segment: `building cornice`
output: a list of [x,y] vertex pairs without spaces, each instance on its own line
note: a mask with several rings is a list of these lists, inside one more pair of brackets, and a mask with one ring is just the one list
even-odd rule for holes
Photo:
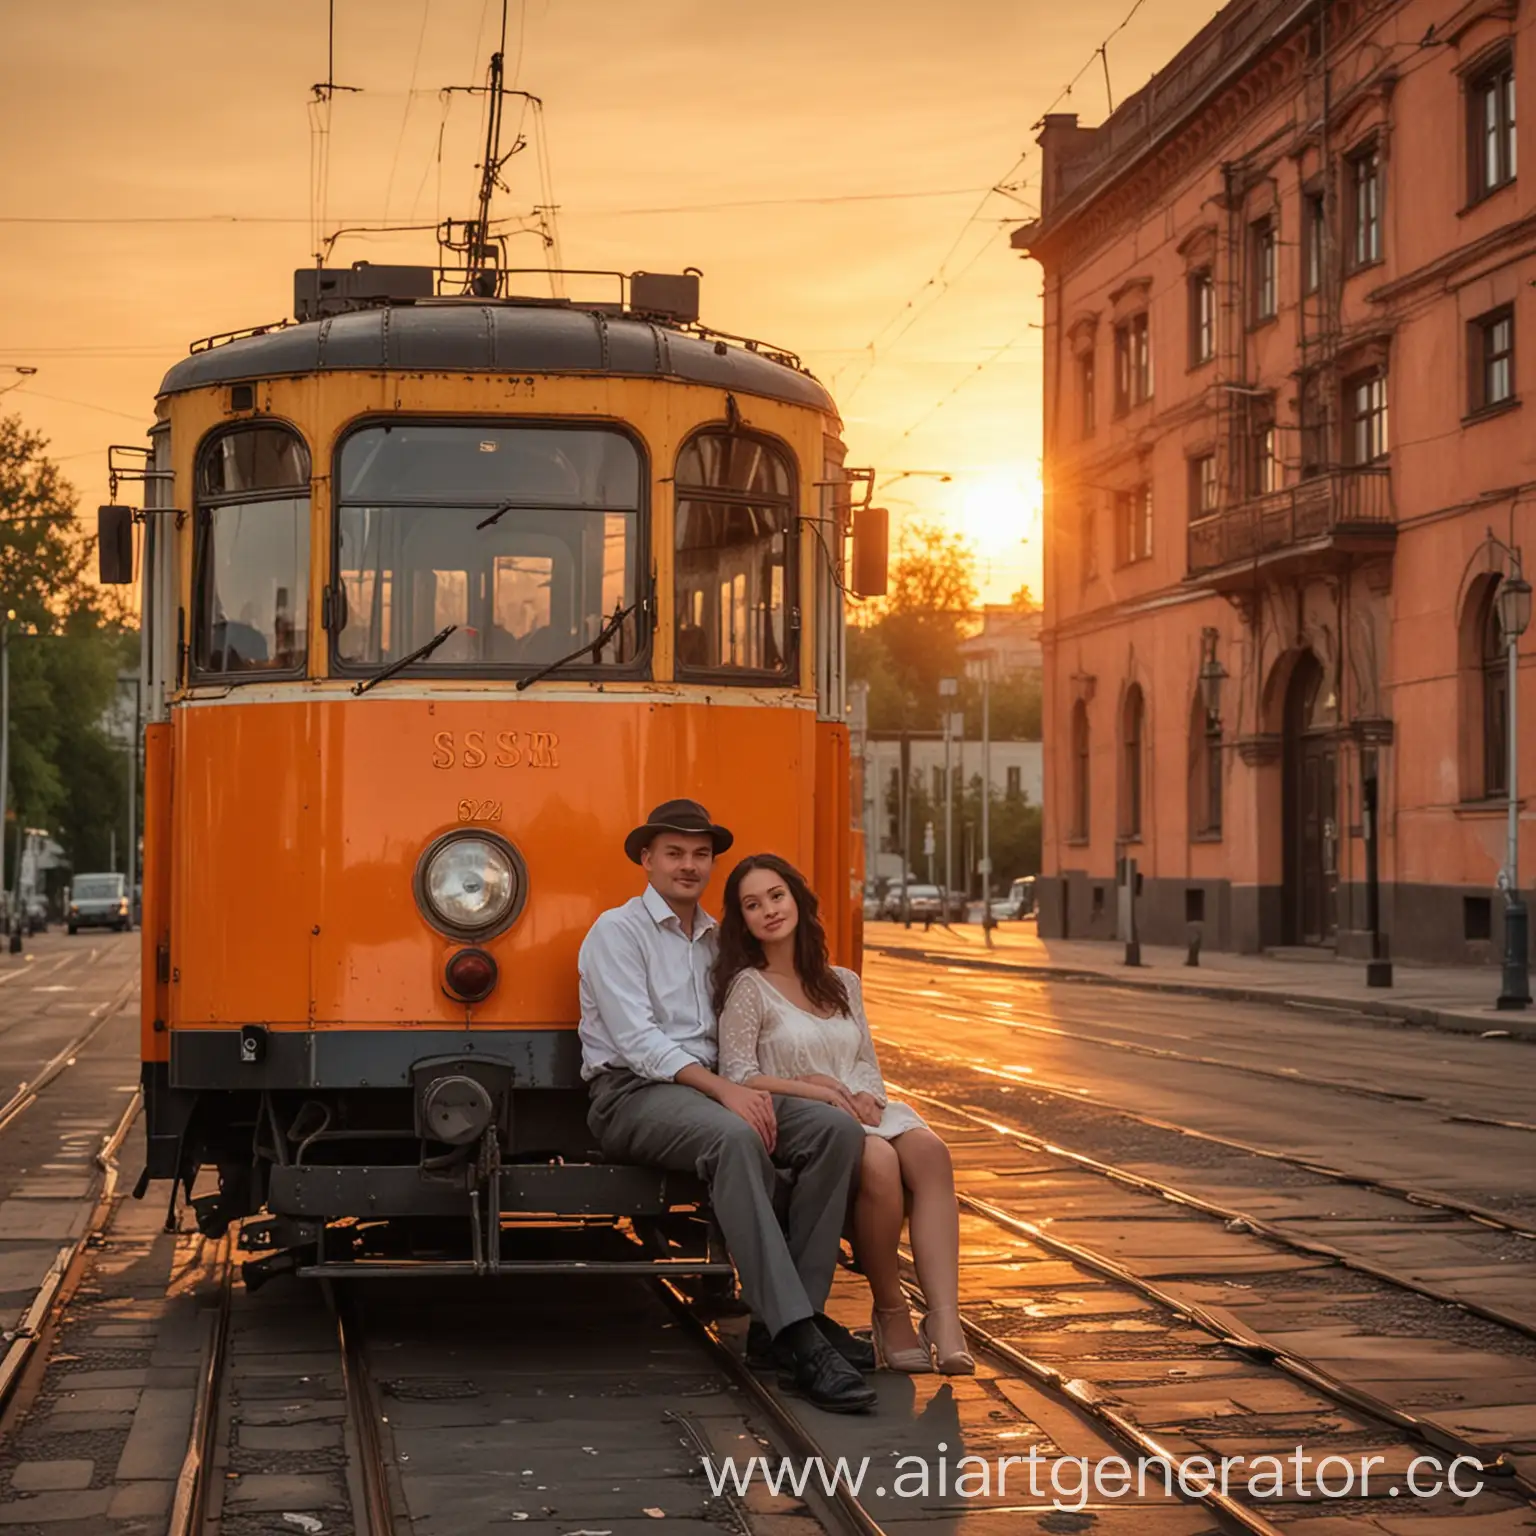
[[[1011,246],[1045,264],[1071,266],[1141,208],[1157,204],[1167,186],[1215,159],[1215,147],[1236,132],[1278,94],[1293,86],[1308,65],[1305,25],[1318,11],[1319,0],[1295,4],[1240,0],[1229,6],[1144,88],[1094,131],[1111,136],[1104,161],[1041,218],[1014,231]],[[1329,24],[1336,45],[1398,0],[1334,0]],[[1232,49],[1232,57],[1180,93],[1180,74],[1199,74],[1204,57],[1247,26],[1249,35]],[[1174,97],[1174,105],[1160,109],[1159,93]],[[1112,148],[1116,133],[1127,141],[1122,152]]]
[[1450,278],[1507,247],[1536,234],[1536,211],[1507,223],[1479,238],[1464,244],[1393,281],[1368,291],[1366,297],[1371,303],[1389,304],[1424,287]]

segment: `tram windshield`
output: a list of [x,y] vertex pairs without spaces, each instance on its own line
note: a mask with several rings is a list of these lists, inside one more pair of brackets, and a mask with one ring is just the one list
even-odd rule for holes
[[[606,429],[407,423],[365,428],[347,437],[340,454],[336,569],[344,601],[335,653],[341,666],[374,669],[404,657],[449,625],[458,626],[446,642],[418,664],[423,671],[459,674],[539,669],[596,637],[610,618],[633,602],[639,565],[640,455],[630,438]],[[631,618],[605,647],[597,663],[585,658],[575,670],[626,666],[634,660],[640,631]]]

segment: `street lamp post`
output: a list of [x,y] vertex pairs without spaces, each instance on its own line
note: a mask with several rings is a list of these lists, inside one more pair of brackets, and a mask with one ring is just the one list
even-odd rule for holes
[[1506,898],[1502,986],[1495,1006],[1501,1010],[1524,1010],[1531,1002],[1528,962],[1529,948],[1528,911],[1520,895],[1518,865],[1518,642],[1531,621],[1533,587],[1524,578],[1517,552],[1511,551],[1512,571],[1498,586],[1495,601],[1500,627],[1507,650],[1508,678],[1507,732],[1508,769],[1507,773],[1508,817],[1506,864],[1499,877]]
[[[0,621],[0,872],[3,872],[4,828],[9,799],[9,651],[10,628],[16,617],[15,610],[6,610]],[[19,925],[16,921],[16,914],[12,911],[8,925],[11,930],[11,952],[16,954],[21,949]]]

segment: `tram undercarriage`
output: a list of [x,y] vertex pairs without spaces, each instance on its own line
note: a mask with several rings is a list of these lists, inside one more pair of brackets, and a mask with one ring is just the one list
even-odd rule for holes
[[[169,1063],[145,1067],[149,1158],[141,1188],[153,1177],[173,1180],[172,1207],[184,1195],[205,1235],[220,1238],[236,1220],[246,1283],[255,1287],[278,1274],[336,1277],[590,1271],[656,1273],[701,1277],[715,1290],[730,1290],[732,1269],[696,1176],[594,1159],[571,1032],[537,1031],[424,1032],[419,1030],[280,1032],[249,1026],[241,1030],[177,1031]],[[216,1188],[198,1178],[205,1169],[217,1170]]]

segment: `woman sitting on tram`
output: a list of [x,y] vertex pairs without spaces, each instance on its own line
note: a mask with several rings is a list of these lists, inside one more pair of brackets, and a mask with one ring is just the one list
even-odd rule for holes
[[[758,1090],[818,1100],[842,1109],[864,1124],[866,1138],[851,1232],[855,1255],[873,1293],[872,1334],[881,1363],[911,1373],[969,1374],[974,1371],[958,1309],[958,1214],[949,1149],[913,1109],[886,1096],[855,972],[830,965],[815,895],[799,872],[777,855],[758,854],[740,861],[727,881],[713,981],[721,1075]],[[914,1263],[927,1305],[926,1317],[914,1331],[900,1279],[897,1247],[908,1210]]]

